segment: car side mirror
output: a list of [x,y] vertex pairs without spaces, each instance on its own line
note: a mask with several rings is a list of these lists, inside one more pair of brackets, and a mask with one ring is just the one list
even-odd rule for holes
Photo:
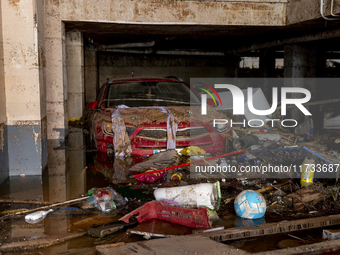
[[90,102],[87,106],[87,108],[91,109],[91,110],[95,109],[98,105],[98,101],[94,101]]
[[[209,98],[207,100],[207,104],[211,106],[215,106],[215,101],[213,99]],[[216,100],[217,105],[216,106],[220,105],[219,104]]]

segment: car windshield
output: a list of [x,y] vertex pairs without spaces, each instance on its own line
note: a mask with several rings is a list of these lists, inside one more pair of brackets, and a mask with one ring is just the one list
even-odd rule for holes
[[190,102],[194,104],[200,104],[200,100],[196,95],[186,84],[178,82],[156,81],[146,82],[133,82],[117,83],[111,84],[109,88],[106,106],[108,107],[112,107],[123,104],[130,107],[149,106],[189,106]]

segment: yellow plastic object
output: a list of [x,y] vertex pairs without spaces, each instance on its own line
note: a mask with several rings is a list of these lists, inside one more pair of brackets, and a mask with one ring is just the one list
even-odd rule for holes
[[187,156],[198,155],[202,155],[206,153],[206,151],[202,149],[197,146],[190,146],[188,147],[187,147],[180,151],[180,154]]
[[24,208],[22,209],[18,209],[12,210],[2,211],[1,214],[14,214],[15,213],[27,211],[29,209]]
[[313,183],[315,168],[315,161],[311,158],[305,158],[305,159],[302,164],[301,179],[300,181],[301,187],[306,187],[312,185]]
[[180,181],[182,178],[182,174],[180,173],[176,173],[171,176],[171,180],[176,181]]

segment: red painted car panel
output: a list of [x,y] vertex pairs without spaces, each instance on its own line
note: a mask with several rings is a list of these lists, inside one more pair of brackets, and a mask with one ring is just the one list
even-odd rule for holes
[[[107,153],[108,148],[113,148],[113,135],[104,132],[103,126],[111,123],[111,116],[114,109],[107,106],[107,102],[109,86],[115,86],[115,84],[143,82],[159,82],[172,84],[177,83],[184,83],[173,79],[151,78],[130,78],[126,79],[115,80],[111,83],[107,82],[102,87],[97,98],[98,106],[94,109],[90,109],[89,121],[90,125],[90,131],[91,137],[98,151]],[[126,127],[131,127],[131,130],[136,129],[129,135],[133,155],[150,155],[161,150],[165,150],[167,142],[165,137],[161,138],[154,137],[153,132],[158,134],[166,132],[167,128],[167,124],[166,119],[152,122],[139,122],[137,126],[131,118],[131,114],[136,116],[136,118],[145,112],[145,108],[132,108],[119,110],[124,120]],[[178,128],[177,133],[182,135],[177,137],[176,142],[176,148],[184,148],[191,145],[195,145],[200,147],[206,151],[212,153],[225,151],[226,142],[225,137],[215,131],[209,124],[201,121],[195,122],[195,126],[190,126],[190,121],[183,121],[178,123]],[[188,135],[189,128],[194,129],[201,130],[202,134],[199,134],[193,138]],[[189,111],[191,106],[179,106],[178,109]],[[176,110],[176,106],[170,106]],[[92,101],[90,106],[95,105]],[[198,94],[194,91],[196,95]],[[185,84],[186,86],[191,87]]]

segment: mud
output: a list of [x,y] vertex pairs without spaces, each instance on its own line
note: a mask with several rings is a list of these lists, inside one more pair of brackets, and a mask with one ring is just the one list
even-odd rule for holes
[[[213,178],[199,179],[191,179],[189,169],[185,168],[175,170],[183,175],[182,180],[173,182],[168,178],[163,178],[152,184],[145,184],[129,178],[130,166],[147,159],[142,157],[133,157],[126,160],[110,160],[106,155],[90,151],[86,153],[86,146],[79,142],[79,136],[71,135],[70,139],[78,139],[78,144],[71,140],[72,147],[54,151],[50,156],[55,158],[56,164],[52,164],[42,177],[34,176],[12,177],[0,187],[0,199],[7,200],[0,204],[0,211],[20,209],[24,208],[31,209],[41,206],[36,204],[23,204],[6,202],[10,200],[33,200],[39,202],[52,202],[69,200],[79,197],[94,187],[112,187],[128,199],[127,204],[118,208],[111,214],[104,214],[93,209],[89,215],[50,214],[42,222],[35,224],[27,224],[23,217],[0,222],[0,245],[14,245],[11,249],[0,251],[4,254],[94,254],[95,246],[122,242],[126,243],[144,240],[153,234],[166,236],[185,235],[193,233],[194,229],[156,219],[101,238],[96,238],[85,234],[79,238],[75,236],[86,232],[89,227],[100,224],[104,224],[116,221],[126,214],[154,199],[153,192],[156,187],[168,187],[176,185],[184,185],[208,182],[212,183],[217,180]],[[258,221],[244,220],[236,216],[233,203],[225,204],[223,200],[219,201],[218,215],[221,218],[213,223],[213,227],[223,226],[227,228],[250,226],[260,224],[323,216],[340,213],[340,204],[332,197],[337,194],[339,187],[335,185],[334,180],[317,180],[315,184],[309,187],[315,193],[324,194],[319,201],[302,200],[309,205],[296,208],[290,206],[277,200],[279,190],[291,196],[304,196],[300,191],[299,180],[293,180],[293,182],[276,189],[263,193],[268,202],[266,216]],[[251,252],[274,250],[280,246],[295,243],[290,239],[297,239],[286,234],[274,235],[227,242],[228,245]],[[235,196],[245,189],[257,190],[286,180],[264,179],[245,180],[241,179],[227,179],[221,183],[222,199]],[[308,242],[319,242],[321,237],[321,228],[311,231],[303,231],[291,234]],[[38,249],[31,245],[32,250],[26,248],[27,243],[41,243],[42,239],[52,246]],[[60,153],[65,153],[67,160],[60,160]],[[53,237],[58,237],[59,243],[54,244]],[[73,129],[73,134],[78,132],[82,133],[81,129]],[[73,204],[74,207],[80,207],[80,204]],[[86,158],[79,157],[86,154]],[[178,117],[180,113],[174,113]]]

